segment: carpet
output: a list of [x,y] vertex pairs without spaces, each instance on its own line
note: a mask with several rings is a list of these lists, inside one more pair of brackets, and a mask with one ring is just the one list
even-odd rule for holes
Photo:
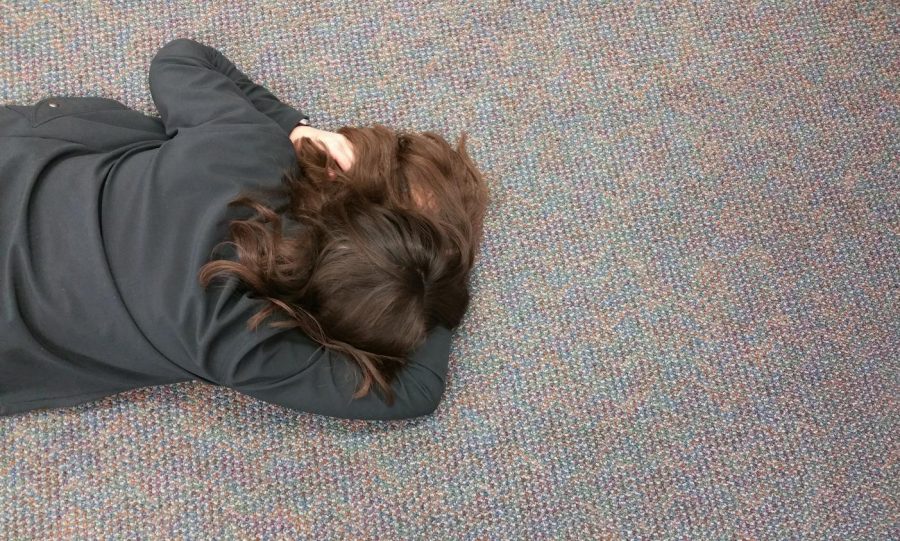
[[149,61],[163,42],[187,36],[218,48],[256,81],[305,112],[322,129],[379,123],[410,130],[436,130],[453,142],[465,130],[471,155],[486,175],[494,200],[487,214],[482,255],[472,274],[472,307],[454,337],[447,389],[435,415],[411,420],[378,422],[342,420],[295,412],[197,381],[138,389],[79,406],[0,419],[0,538],[7,539],[826,539],[898,539],[898,415],[900,340],[900,173],[898,169],[898,9],[894,2],[598,2],[592,1],[376,2],[35,2],[0,2],[0,100],[27,104],[50,94],[106,96],[156,116],[146,80]]

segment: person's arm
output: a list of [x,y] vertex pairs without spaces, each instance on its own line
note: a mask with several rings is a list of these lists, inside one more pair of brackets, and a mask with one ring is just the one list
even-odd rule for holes
[[225,124],[259,123],[267,119],[273,122],[289,135],[301,118],[309,119],[307,115],[283,103],[264,87],[254,83],[229,60],[217,50],[188,38],[178,38],[168,42],[159,50],[151,61],[149,72],[149,84],[152,97],[159,111],[169,137],[173,136],[179,129],[188,128],[214,123]]
[[205,45],[197,44],[202,48],[206,49],[215,69],[232,79],[257,109],[278,123],[289,135],[301,119],[309,120],[309,116],[302,112],[282,102],[264,86],[254,83],[226,57],[220,51]]
[[425,342],[408,357],[409,364],[402,369],[392,383],[395,399],[393,406],[387,405],[376,385],[367,395],[356,399],[352,398],[362,377],[359,369],[349,358],[321,347],[304,334],[295,329],[272,335],[241,355],[218,365],[213,376],[214,382],[263,401],[299,411],[347,419],[378,420],[404,419],[428,415],[434,412],[442,398],[449,361],[451,341],[451,329],[438,325],[429,333]]

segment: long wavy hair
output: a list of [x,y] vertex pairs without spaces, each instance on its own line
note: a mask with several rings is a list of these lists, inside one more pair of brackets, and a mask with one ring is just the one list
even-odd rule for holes
[[[252,331],[268,316],[285,316],[268,324],[277,328],[297,328],[320,345],[351,358],[361,369],[362,380],[353,398],[365,396],[376,383],[390,406],[396,400],[390,385],[413,351],[423,344],[430,329],[439,324],[452,329],[459,325],[469,304],[468,276],[476,258],[483,233],[483,220],[490,194],[481,174],[466,152],[464,132],[454,148],[435,132],[405,133],[377,124],[371,127],[343,127],[337,130],[353,144],[355,160],[349,171],[343,171],[326,151],[306,137],[293,142],[298,163],[283,172],[279,188],[243,192],[229,202],[229,207],[244,206],[256,211],[251,218],[229,221],[229,240],[219,243],[235,246],[237,261],[226,258],[210,261],[201,267],[198,278],[204,288],[216,277],[236,276],[256,297],[266,300],[265,306],[247,322]],[[282,200],[278,203],[266,202],[268,196]]]

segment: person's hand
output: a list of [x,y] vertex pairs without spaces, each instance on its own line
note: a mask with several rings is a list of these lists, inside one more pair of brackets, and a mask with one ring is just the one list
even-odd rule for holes
[[[343,171],[349,170],[355,160],[355,154],[351,143],[344,135],[334,132],[323,130],[310,126],[303,126],[302,125],[294,128],[290,134],[290,141],[295,145],[298,140],[303,137],[309,138],[312,142],[324,150],[333,157]],[[329,171],[331,177],[334,177],[334,171]]]

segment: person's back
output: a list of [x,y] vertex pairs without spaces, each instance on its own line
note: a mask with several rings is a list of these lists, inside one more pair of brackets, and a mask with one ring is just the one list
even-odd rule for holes
[[[124,215],[109,216],[106,204],[113,196],[110,189],[120,179],[116,167],[128,161],[151,161],[166,138],[162,124],[128,109],[117,102],[100,98],[61,99],[49,97],[33,106],[6,105],[0,114],[0,135],[3,152],[0,156],[0,311],[0,412],[5,413],[47,406],[68,405],[135,386],[190,379],[182,369],[160,361],[122,297],[121,280],[133,284],[139,281],[113,272],[113,262],[107,262],[108,254],[117,254],[116,248],[131,248],[126,243],[118,244],[114,237],[141,229],[131,226],[129,231],[113,232],[112,224],[124,221]],[[84,139],[59,137],[59,123],[67,123],[68,131],[84,134]],[[74,124],[85,124],[84,113],[93,113],[92,129],[72,130]],[[105,138],[95,137],[103,121],[111,125],[102,129]],[[145,118],[137,129],[124,126],[138,126],[137,116]],[[139,187],[138,177],[126,189]],[[113,125],[123,120],[121,130]]]
[[197,273],[229,232],[229,222],[249,216],[246,209],[227,205],[241,191],[279,187],[284,173],[297,167],[297,153],[287,135],[306,115],[278,101],[262,87],[251,82],[217,51],[191,40],[178,39],[165,45],[151,62],[150,89],[162,118],[154,119],[105,98],[48,98],[33,106],[7,105],[0,113],[0,283],[0,414],[73,405],[133,388],[196,379],[227,386],[260,399],[302,411],[347,418],[382,419],[410,417],[433,412],[443,391],[450,345],[450,328],[435,325],[391,386],[398,400],[390,406],[373,394],[354,399],[355,381],[351,363],[294,329],[263,326],[249,331],[246,321],[267,304],[236,280],[204,289],[198,282]]

